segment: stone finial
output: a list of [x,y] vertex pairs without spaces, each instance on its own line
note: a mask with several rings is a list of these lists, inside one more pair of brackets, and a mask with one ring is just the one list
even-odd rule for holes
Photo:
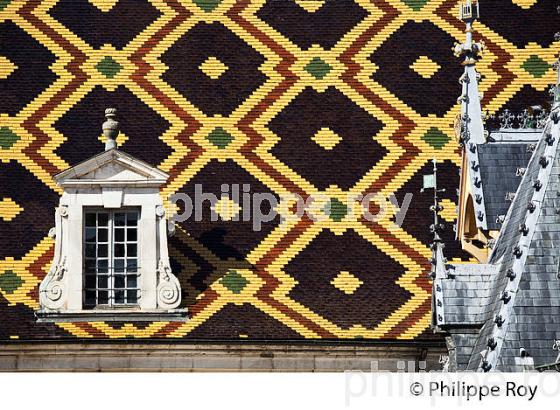
[[105,145],[105,151],[112,149],[117,148],[116,139],[119,133],[119,123],[116,119],[116,115],[117,111],[115,108],[106,108],[105,113],[106,120],[102,126],[103,134],[106,138]]

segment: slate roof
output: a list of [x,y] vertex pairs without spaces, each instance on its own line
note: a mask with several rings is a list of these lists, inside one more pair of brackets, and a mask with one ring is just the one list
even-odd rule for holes
[[485,211],[487,216],[487,228],[490,230],[499,230],[502,224],[498,221],[498,217],[502,215],[505,216],[511,204],[510,193],[515,193],[521,181],[521,177],[516,174],[518,169],[526,167],[532,155],[532,151],[528,149],[530,144],[536,141],[529,141],[527,142],[501,142],[482,144],[478,146],[478,158],[480,166]]
[[[558,274],[560,259],[557,251],[560,247],[560,214],[556,213],[560,205],[560,158],[559,151],[560,125],[550,120],[537,144],[533,155],[522,178],[488,264],[479,264],[468,267],[446,266],[447,278],[434,279],[434,287],[441,286],[443,319],[435,324],[448,331],[452,341],[456,369],[479,370],[519,371],[552,363],[556,360],[557,352],[552,349],[555,340],[560,339],[560,278]],[[529,354],[522,358],[520,352],[522,348]],[[515,154],[515,150],[509,148],[504,151]],[[554,119],[558,120],[558,114],[553,114]]]
[[451,359],[450,371],[465,370],[479,335],[480,329],[491,314],[491,310],[494,281],[498,270],[498,266],[489,264],[446,264],[445,268],[446,276],[441,278],[436,277],[434,281],[434,293],[437,305],[437,296],[441,295],[441,306],[434,306],[436,314],[436,326],[452,335],[448,340],[448,347]]
[[458,265],[448,265],[447,268],[450,276],[441,281],[441,285],[445,307],[444,322],[447,325],[481,325],[487,319],[491,302],[491,298],[493,279],[497,271],[497,266],[488,264],[460,264]]

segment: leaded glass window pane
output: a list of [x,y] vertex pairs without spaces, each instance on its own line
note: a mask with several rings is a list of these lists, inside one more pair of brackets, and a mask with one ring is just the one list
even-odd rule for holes
[[136,305],[140,296],[139,287],[138,256],[138,226],[139,212],[135,210],[120,210],[116,212],[103,210],[93,210],[85,212],[84,225],[84,304],[86,308],[125,306],[130,305]]

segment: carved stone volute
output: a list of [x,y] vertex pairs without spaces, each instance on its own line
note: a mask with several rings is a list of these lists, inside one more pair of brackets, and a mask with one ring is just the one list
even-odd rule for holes
[[64,305],[66,289],[65,282],[67,270],[66,263],[66,257],[61,262],[51,267],[47,276],[40,286],[40,303],[43,308],[54,310],[60,309]]
[[178,307],[181,301],[181,295],[180,284],[176,276],[172,272],[168,262],[160,259],[158,266],[157,277],[158,284],[157,285],[157,300],[158,308],[167,309],[173,309]]

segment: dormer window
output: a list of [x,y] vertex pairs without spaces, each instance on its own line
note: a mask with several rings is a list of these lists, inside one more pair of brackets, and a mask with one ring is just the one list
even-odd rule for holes
[[84,221],[84,308],[114,307],[127,306],[138,306],[140,291],[139,283],[140,269],[138,265],[138,230],[139,210],[122,209],[115,211],[106,211],[102,209],[86,209]]
[[167,245],[167,222],[159,188],[167,181],[167,174],[117,149],[115,140],[118,133],[115,110],[109,108],[106,112],[107,119],[102,128],[107,139],[105,151],[54,176],[56,183],[64,189],[55,216],[55,253],[51,269],[40,286],[40,308],[37,314],[40,321],[95,321],[99,320],[142,321],[185,320],[186,309],[180,309],[181,297],[180,283],[170,269]]

